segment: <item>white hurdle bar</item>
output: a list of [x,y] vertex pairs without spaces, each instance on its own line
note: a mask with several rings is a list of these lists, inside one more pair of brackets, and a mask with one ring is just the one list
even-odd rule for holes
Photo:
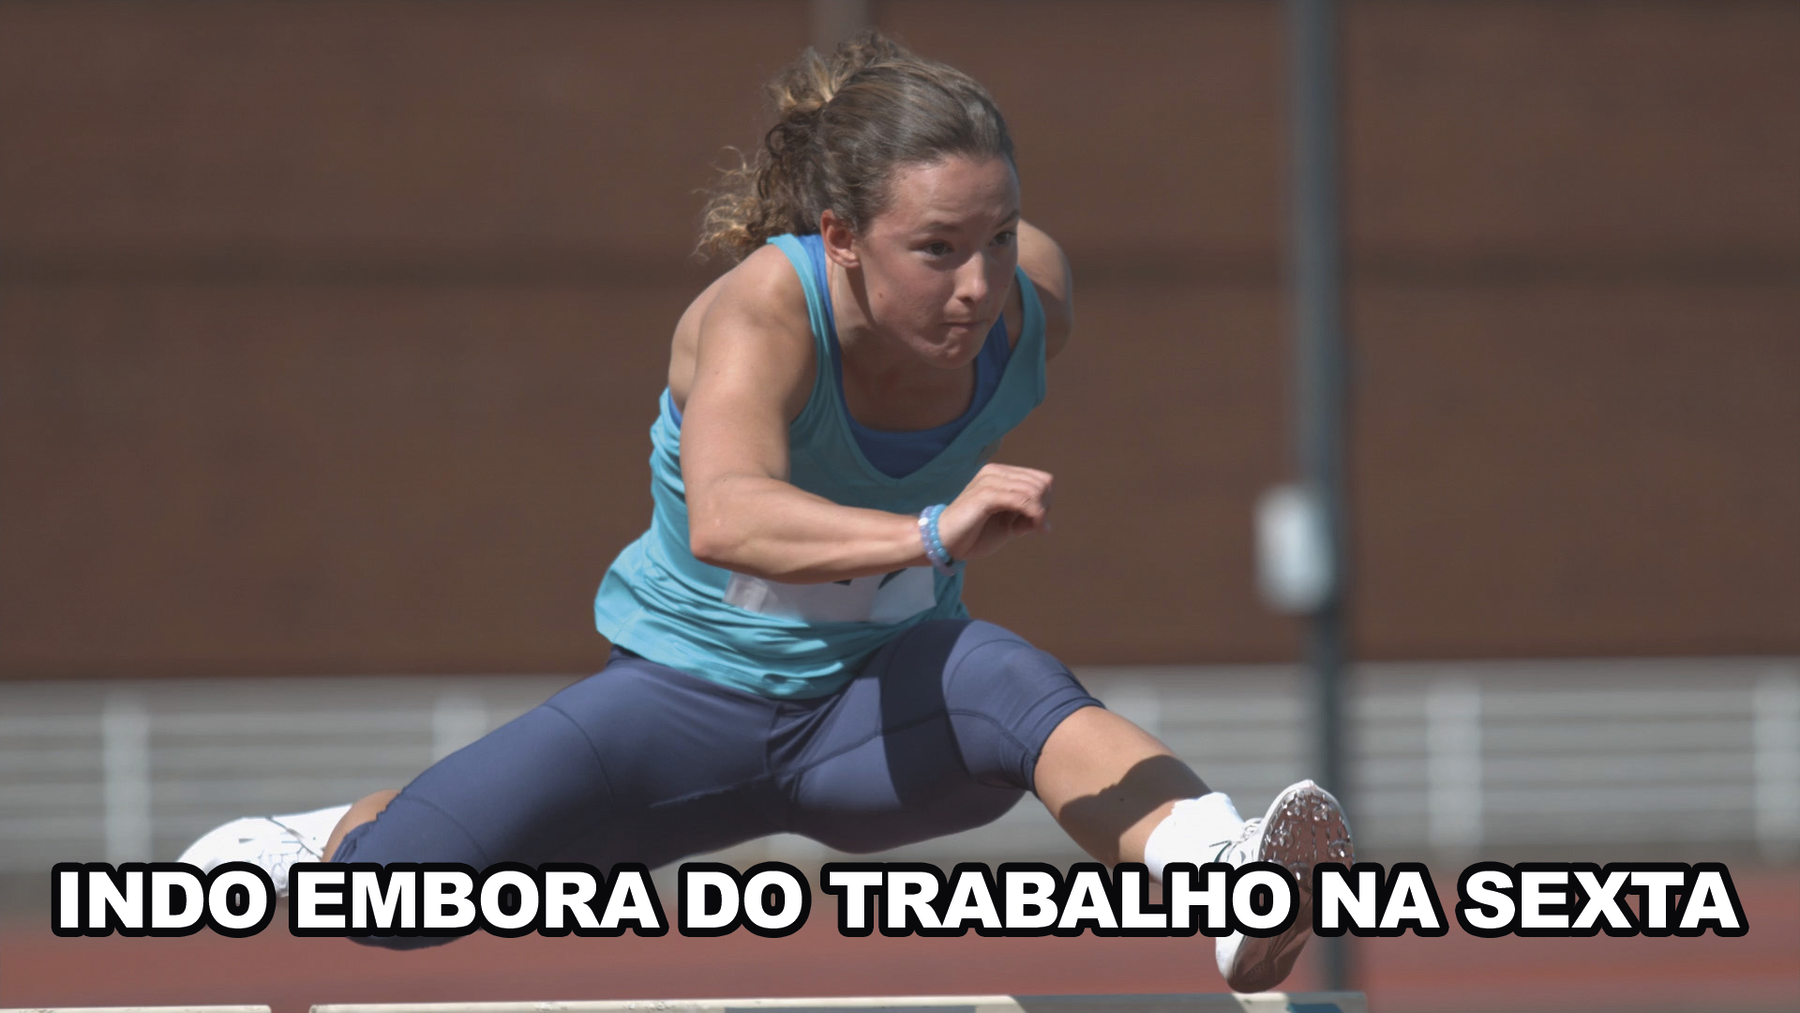
[[272,1013],[268,1005],[173,1005],[169,1006],[64,1007],[0,1008],[0,1013]]
[[322,1004],[311,1006],[311,1013],[1368,1013],[1365,994],[1356,992],[1270,993],[1244,994],[1062,995],[1032,996],[987,995],[895,997],[663,1000],[568,1002],[488,1002],[392,1004]]

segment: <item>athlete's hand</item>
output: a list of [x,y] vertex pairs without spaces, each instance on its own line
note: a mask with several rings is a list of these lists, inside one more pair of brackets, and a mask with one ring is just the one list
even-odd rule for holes
[[1013,538],[1035,531],[1048,532],[1053,478],[1048,472],[1008,465],[988,464],[983,467],[959,495],[948,505],[939,518],[939,534],[948,552],[955,559],[975,559],[991,554]]

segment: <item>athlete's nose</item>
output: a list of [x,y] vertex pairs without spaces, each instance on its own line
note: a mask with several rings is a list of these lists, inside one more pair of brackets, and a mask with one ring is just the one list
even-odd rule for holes
[[985,303],[989,293],[986,256],[978,254],[967,259],[957,270],[956,298],[967,305],[978,307]]

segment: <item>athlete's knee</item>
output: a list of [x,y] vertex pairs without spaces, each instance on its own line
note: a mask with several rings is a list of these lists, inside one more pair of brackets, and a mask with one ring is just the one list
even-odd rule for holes
[[983,782],[1033,791],[1036,760],[1050,734],[1070,715],[1081,708],[1098,705],[1063,662],[1009,630],[991,623],[974,621],[963,631],[944,671],[943,695],[965,762]]
[[333,859],[348,834],[355,829],[376,819],[400,793],[398,789],[386,789],[366,796],[351,805],[350,809],[329,835],[323,852],[328,862]]
[[385,803],[380,815],[349,829],[335,848],[331,861],[338,863],[370,863],[380,865],[400,863],[445,863],[466,865],[478,868],[491,864],[489,853],[465,828],[435,805],[421,801],[407,792],[402,792]]

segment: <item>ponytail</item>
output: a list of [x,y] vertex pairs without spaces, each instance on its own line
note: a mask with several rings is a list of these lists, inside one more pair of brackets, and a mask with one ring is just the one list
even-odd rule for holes
[[725,171],[706,209],[697,252],[738,262],[775,235],[817,233],[822,213],[828,208],[859,232],[885,207],[887,184],[896,166],[931,162],[953,154],[1012,159],[1012,145],[1002,116],[985,89],[965,74],[946,65],[918,57],[879,30],[870,30],[840,45],[828,59],[809,48],[766,87],[777,118],[754,157]]

